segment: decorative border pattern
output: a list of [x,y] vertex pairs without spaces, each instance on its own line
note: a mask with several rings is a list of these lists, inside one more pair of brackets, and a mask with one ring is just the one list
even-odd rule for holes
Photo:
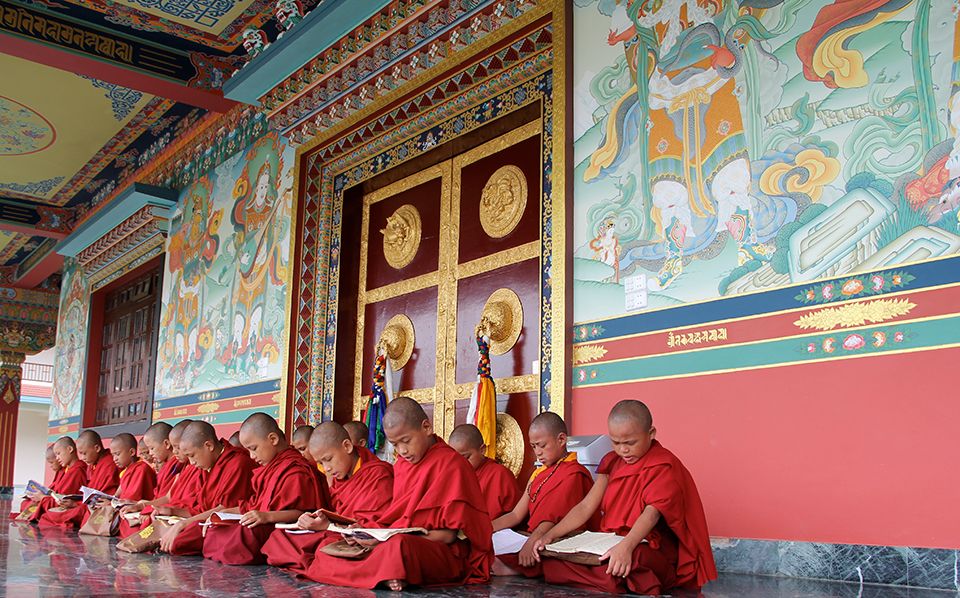
[[[550,396],[563,396],[562,377],[554,382],[552,363],[555,340],[553,322],[563,319],[562,304],[553,302],[551,270],[554,239],[552,158],[555,147],[553,132],[553,25],[546,23],[517,41],[479,61],[376,119],[362,124],[331,141],[321,140],[301,149],[303,177],[302,208],[298,215],[302,256],[297,270],[299,295],[292,329],[296,335],[291,367],[294,425],[306,420],[319,421],[332,418],[336,328],[338,296],[340,225],[344,190],[515,110],[539,102],[542,107],[544,182],[541,245],[550,248],[541,263],[542,301],[541,368],[541,408],[562,411],[562,401],[551,405]],[[462,73],[485,63],[489,70],[483,78],[463,78]],[[446,86],[448,92],[436,95],[440,86]]]

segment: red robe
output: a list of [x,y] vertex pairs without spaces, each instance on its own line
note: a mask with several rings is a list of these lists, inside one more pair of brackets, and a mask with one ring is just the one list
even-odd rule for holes
[[[253,494],[252,499],[241,501],[240,512],[259,511],[313,511],[322,506],[315,467],[311,466],[296,449],[289,447],[277,455],[269,462],[254,472],[252,482]],[[229,565],[245,565],[264,564],[266,560],[261,548],[274,530],[274,525],[260,525],[250,528],[234,523],[209,528],[203,543],[204,557]]]
[[[42,513],[38,506],[44,501],[43,497],[40,501],[36,502],[28,498],[24,498],[21,503],[19,511],[15,513],[10,513],[10,518],[14,519],[25,513],[28,513],[28,521],[36,521]],[[64,476],[64,470],[62,468],[54,472],[54,478],[48,487],[52,492],[63,493],[58,489]]]
[[[356,446],[359,457],[356,468],[350,477],[344,480],[334,480],[331,489],[331,508],[334,512],[357,520],[362,527],[376,525],[376,517],[387,508],[391,500],[393,489],[393,469],[389,463],[381,460],[367,449]],[[314,559],[316,549],[332,540],[340,540],[340,535],[331,533],[291,534],[281,530],[275,530],[263,546],[262,551],[270,565],[304,571]]]
[[162,466],[157,474],[157,481],[155,495],[151,498],[154,500],[168,494],[179,472],[183,469],[182,464],[178,461],[176,457],[171,456]]
[[[118,490],[120,479],[119,471],[109,452],[102,451],[96,464],[92,465],[88,464],[86,474],[87,478],[85,486],[98,490],[109,495],[114,495]],[[59,527],[64,528],[77,527],[82,524],[84,517],[90,512],[84,503],[70,509],[62,510],[48,510],[40,519],[38,524],[42,527]]]
[[304,575],[326,584],[373,589],[382,582],[397,579],[419,586],[454,585],[484,583],[488,581],[493,558],[491,521],[486,513],[485,501],[472,466],[435,434],[432,444],[420,462],[415,465],[401,459],[394,466],[393,498],[390,505],[378,519],[378,527],[422,527],[430,530],[443,529],[458,530],[464,539],[458,539],[448,545],[411,534],[398,535],[376,546],[363,560],[350,560],[333,557],[319,551]]
[[605,572],[607,565],[593,566],[580,565],[555,559],[545,559],[543,566],[546,581],[614,593],[658,594],[675,587],[698,588],[717,576],[701,501],[691,475],[675,455],[654,441],[650,449],[635,464],[628,464],[612,451],[601,460],[597,473],[609,475],[608,485],[602,497],[600,531],[626,536],[647,505],[655,507],[661,514],[659,522],[647,537],[648,542],[635,548],[631,573],[625,578],[613,578]]
[[[252,478],[256,463],[249,458],[247,451],[232,446],[224,439],[220,439],[223,450],[209,472],[203,472],[201,478],[201,489],[196,513],[201,513],[220,506],[227,508],[237,507],[252,495]],[[193,555],[202,554],[204,537],[198,522],[194,522],[181,530],[176,539],[170,552],[176,555]]]
[[[120,473],[120,484],[117,495],[122,500],[130,501],[151,500],[155,494],[157,479],[156,473],[152,466],[142,459],[137,459]],[[124,538],[134,531],[126,519],[121,517],[119,524],[119,536]],[[84,516],[83,523],[85,524],[90,514]]]
[[[167,493],[161,494],[157,491],[157,496],[170,496],[166,506],[188,510],[192,515],[201,512],[198,508],[202,481],[202,471],[190,464],[178,463],[178,472],[173,476],[173,480]],[[144,529],[152,523],[152,516],[154,509],[151,505],[141,510],[139,527],[135,529],[121,519],[121,537],[125,538],[134,532]],[[172,461],[176,461],[175,457]]]
[[[593,486],[593,478],[587,469],[577,461],[576,453],[571,452],[562,460],[550,467],[542,466],[533,472],[527,490],[529,499],[527,531],[532,532],[544,522],[558,523],[575,506],[582,500]],[[497,556],[505,565],[527,577],[538,577],[543,574],[542,565],[538,563],[532,567],[523,567],[519,564],[518,553]],[[596,513],[586,527],[595,530],[599,524],[599,517]]]
[[481,488],[486,498],[487,511],[491,521],[513,510],[520,497],[520,491],[517,484],[517,480],[510,470],[501,464],[489,458],[485,459],[475,471]]

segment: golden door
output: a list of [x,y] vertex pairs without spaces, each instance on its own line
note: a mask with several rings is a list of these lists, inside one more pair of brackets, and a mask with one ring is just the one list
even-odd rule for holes
[[[399,393],[419,401],[432,418],[436,432],[446,438],[456,425],[464,422],[477,374],[478,351],[474,332],[484,312],[495,321],[491,350],[491,370],[498,387],[498,411],[511,415],[523,431],[538,411],[540,298],[539,286],[541,145],[539,120],[523,126],[457,156],[362,196],[359,237],[354,243],[344,236],[342,251],[359,250],[356,298],[356,348],[353,362],[338,361],[338,380],[345,381],[339,368],[352,368],[352,413],[356,419],[366,407],[379,344],[397,367]],[[523,462],[528,466],[533,461],[527,449]],[[340,297],[341,305],[352,298]]]

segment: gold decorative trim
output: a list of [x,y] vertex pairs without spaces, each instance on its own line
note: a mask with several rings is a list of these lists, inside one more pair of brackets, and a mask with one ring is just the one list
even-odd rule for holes
[[456,278],[463,279],[510,265],[539,257],[540,251],[540,241],[531,241],[531,242],[485,256],[460,264],[456,268]]
[[524,439],[522,429],[514,417],[500,411],[496,417],[496,460],[506,467],[516,476],[520,473],[524,459]]
[[810,312],[794,322],[796,326],[804,330],[811,329],[825,331],[837,328],[846,328],[863,325],[868,323],[875,324],[908,314],[917,305],[906,299],[880,299],[873,301],[856,303],[833,307],[829,307]]
[[366,304],[375,303],[389,299],[435,286],[438,284],[438,274],[437,271],[386,285],[370,290],[366,291]]
[[[498,395],[502,394],[507,395],[528,392],[534,392],[538,391],[539,383],[539,376],[532,374],[495,379],[496,391]],[[470,399],[476,387],[476,382],[469,382],[456,385],[456,389],[455,400],[461,400]]]
[[508,288],[500,288],[493,292],[488,299],[481,313],[480,321],[477,326],[477,333],[486,335],[490,340],[490,353],[494,355],[502,355],[511,350],[516,343],[522,331],[523,323],[523,313],[522,304],[518,295],[512,290]]
[[420,245],[422,230],[422,222],[418,211],[412,204],[405,204],[396,209],[393,214],[388,217],[384,228],[379,231],[383,236],[383,253],[388,264],[395,269],[399,270],[410,264],[416,255]]
[[572,361],[574,365],[578,365],[588,363],[602,359],[608,351],[601,345],[597,344],[595,345],[578,345],[573,348],[573,356]]
[[409,317],[404,314],[396,314],[389,320],[381,333],[378,343],[378,350],[381,346],[390,360],[392,369],[399,372],[408,362],[412,354],[415,343],[415,332],[413,324]]
[[526,176],[520,168],[512,164],[500,167],[492,174],[484,186],[481,195],[479,207],[479,218],[483,229],[491,238],[501,238],[506,236],[514,230],[519,223],[524,213],[527,203],[528,190]]

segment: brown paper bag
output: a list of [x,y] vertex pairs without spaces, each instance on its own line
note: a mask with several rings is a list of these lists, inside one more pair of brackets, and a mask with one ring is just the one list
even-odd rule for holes
[[29,522],[38,509],[38,503],[31,503],[27,508],[27,509],[19,513],[15,519],[15,521]]
[[372,549],[359,545],[352,545],[343,540],[320,547],[320,551],[331,556],[353,560],[359,560],[365,558]]
[[84,525],[80,528],[79,533],[98,536],[115,536],[119,529],[119,513],[113,506],[109,505],[94,507],[91,512],[91,516]]
[[140,553],[154,550],[159,547],[162,535],[170,525],[162,520],[154,518],[151,525],[144,527],[138,533],[133,534],[122,540],[117,545],[117,549],[127,552],[134,553]]

